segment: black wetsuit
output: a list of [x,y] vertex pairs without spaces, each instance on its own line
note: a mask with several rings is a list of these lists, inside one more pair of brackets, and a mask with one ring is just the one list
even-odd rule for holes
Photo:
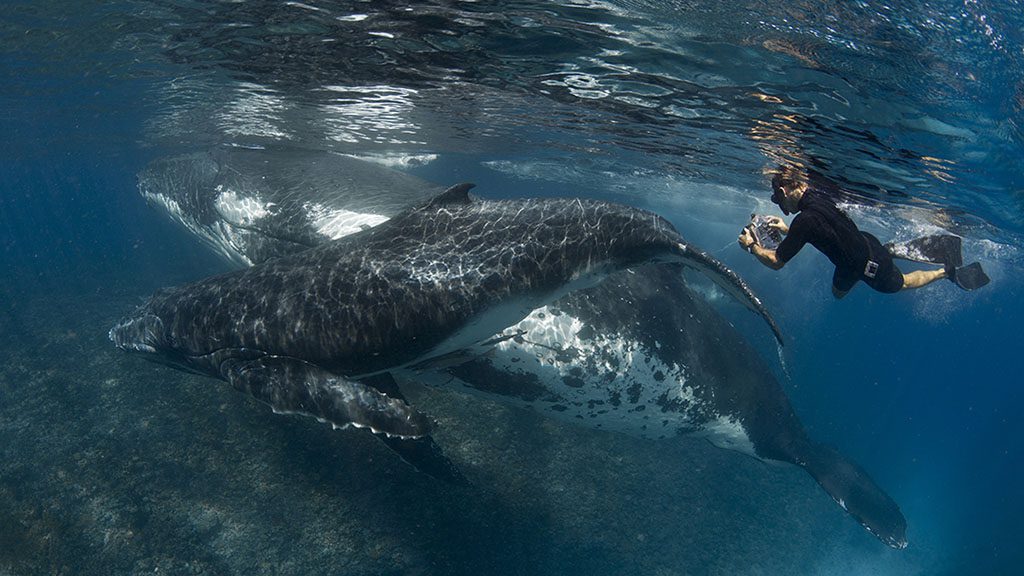
[[[836,267],[833,279],[833,287],[840,292],[848,292],[860,279],[879,292],[890,293],[899,291],[903,285],[903,275],[893,262],[892,257],[875,236],[859,231],[855,224],[828,196],[809,188],[798,203],[799,212],[791,224],[787,235],[777,248],[776,255],[780,261],[787,262],[800,251],[805,244],[809,243],[823,253]],[[868,265],[869,260],[877,264],[877,269],[873,270]]]

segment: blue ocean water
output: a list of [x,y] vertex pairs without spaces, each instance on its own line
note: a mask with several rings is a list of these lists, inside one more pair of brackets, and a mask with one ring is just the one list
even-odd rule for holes
[[[7,360],[0,382],[0,574],[173,572],[180,573],[509,573],[812,574],[1016,574],[1024,561],[1020,488],[1024,418],[1020,352],[1024,122],[1024,6],[1015,1],[732,3],[618,1],[504,2],[181,1],[39,2],[9,0],[0,19],[0,336]],[[343,491],[329,470],[374,448],[297,422],[263,444],[237,448],[270,415],[232,401],[227,387],[122,360],[105,339],[110,323],[156,289],[220,272],[226,265],[139,196],[136,175],[152,159],[221,147],[261,148],[280,144],[367,157],[441,184],[473,180],[486,197],[584,196],[628,203],[666,215],[686,237],[735,269],[765,300],[788,338],[784,370],[766,330],[726,300],[719,307],[774,366],[808,431],[856,460],[900,505],[909,523],[907,550],[888,550],[847,518],[805,477],[692,444],[667,450],[559,428],[513,411],[487,423],[485,407],[465,417],[481,429],[466,463],[502,453],[518,464],[495,478],[499,495],[472,501],[423,502],[430,492],[398,465],[347,469]],[[794,163],[835,181],[858,225],[887,241],[943,230],[963,236],[965,259],[981,261],[993,284],[968,294],[945,282],[913,293],[881,296],[860,285],[842,302],[831,299],[829,263],[809,248],[779,273],[756,264],[734,241],[750,213],[769,211],[767,168]],[[322,481],[312,504],[233,479],[247,463],[278,480],[291,465]],[[560,467],[508,453],[544,450],[556,461],[578,446],[627,458],[624,470],[591,469],[586,459]],[[350,511],[336,532],[302,528],[319,510]],[[231,461],[231,450],[269,450],[274,445],[300,459],[262,454]],[[184,522],[174,494],[203,508]],[[678,533],[682,518],[700,519],[700,535]],[[448,504],[466,506],[470,521],[447,510]],[[542,486],[568,486],[566,494],[543,491]],[[179,495],[208,486],[194,501]],[[686,487],[658,484],[688,478]],[[345,565],[320,550],[333,548]]]

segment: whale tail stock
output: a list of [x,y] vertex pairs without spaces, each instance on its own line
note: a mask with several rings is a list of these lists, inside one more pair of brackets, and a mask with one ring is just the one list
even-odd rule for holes
[[865,471],[830,446],[823,444],[808,444],[801,457],[795,462],[804,468],[839,505],[884,543],[895,549],[902,549],[907,546],[906,533],[906,520],[895,501],[876,484]]

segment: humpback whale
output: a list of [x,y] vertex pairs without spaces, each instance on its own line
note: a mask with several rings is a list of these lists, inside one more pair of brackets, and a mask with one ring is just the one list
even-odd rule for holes
[[[809,440],[779,383],[737,331],[689,288],[676,266],[664,264],[621,270],[593,288],[578,289],[549,304],[534,309],[519,323],[489,338],[490,354],[467,361],[459,355],[450,363],[436,361],[394,370],[396,375],[443,387],[458,387],[589,427],[654,438],[700,434],[721,447],[802,466],[840,506],[883,542],[898,549],[906,546],[906,523],[896,504],[862,469],[833,449]],[[457,475],[429,441],[415,448],[420,453],[410,453],[410,441],[379,436],[415,466],[439,477]],[[186,177],[176,187],[171,177],[147,180],[147,190],[172,200],[197,180]],[[419,198],[431,186],[418,184],[388,191],[392,206]],[[402,398],[399,387],[374,375],[371,386],[391,398]],[[305,201],[331,207],[330,190],[304,189]],[[191,218],[188,213],[168,212],[174,219]],[[263,190],[252,188],[256,202]],[[153,185],[157,181],[168,183],[163,189]],[[395,212],[380,211],[385,219]],[[260,261],[251,253],[244,258]],[[176,170],[188,167],[178,162]]]
[[139,191],[149,204],[159,207],[217,253],[238,266],[245,266],[321,244],[326,238],[336,238],[369,228],[409,207],[442,192],[443,188],[396,170],[331,152],[275,146],[268,149],[225,147],[153,160],[139,175]]
[[814,442],[807,435],[783,389],[745,339],[704,300],[686,286],[682,273],[672,265],[648,265],[616,273],[597,286],[572,293],[552,304],[537,309],[515,327],[517,336],[497,343],[495,352],[440,372],[421,372],[415,376],[430,385],[452,387],[535,410],[562,421],[657,440],[684,435],[705,437],[715,445],[764,459],[792,463],[805,469],[842,508],[887,545],[899,549],[906,546],[906,522],[896,503],[858,466],[831,447]]

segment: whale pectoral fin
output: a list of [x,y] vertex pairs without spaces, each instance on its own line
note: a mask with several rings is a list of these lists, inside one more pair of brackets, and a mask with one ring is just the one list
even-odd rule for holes
[[469,485],[468,481],[455,464],[447,458],[433,439],[429,436],[418,438],[405,438],[378,436],[378,438],[408,464],[412,466],[420,472],[438,480],[452,484],[464,486]]
[[805,468],[835,501],[870,532],[890,547],[901,549],[907,547],[906,532],[906,521],[898,506],[887,493],[877,486],[867,473],[856,464],[846,458],[832,447],[825,445],[812,445],[797,463]]
[[742,304],[752,311],[760,315],[769,326],[779,345],[784,346],[782,334],[778,326],[760,299],[740,277],[720,261],[706,253],[685,244],[679,244],[678,248],[681,254],[683,265],[698,271],[708,277]]
[[[401,459],[421,472],[438,480],[457,485],[469,485],[468,481],[455,464],[450,461],[443,453],[441,449],[431,437],[411,438],[391,437],[384,435],[379,437],[381,441],[397,454]],[[388,373],[381,373],[363,379],[360,381],[392,398],[407,401],[393,376]]]
[[266,357],[253,360],[230,360],[221,365],[221,375],[237,390],[242,391],[271,406],[275,412],[305,414],[340,428],[351,426],[369,429],[377,434],[400,438],[421,438],[429,433],[430,425],[427,416],[411,407],[402,398],[393,398],[370,386],[338,376],[299,360],[275,357]]

